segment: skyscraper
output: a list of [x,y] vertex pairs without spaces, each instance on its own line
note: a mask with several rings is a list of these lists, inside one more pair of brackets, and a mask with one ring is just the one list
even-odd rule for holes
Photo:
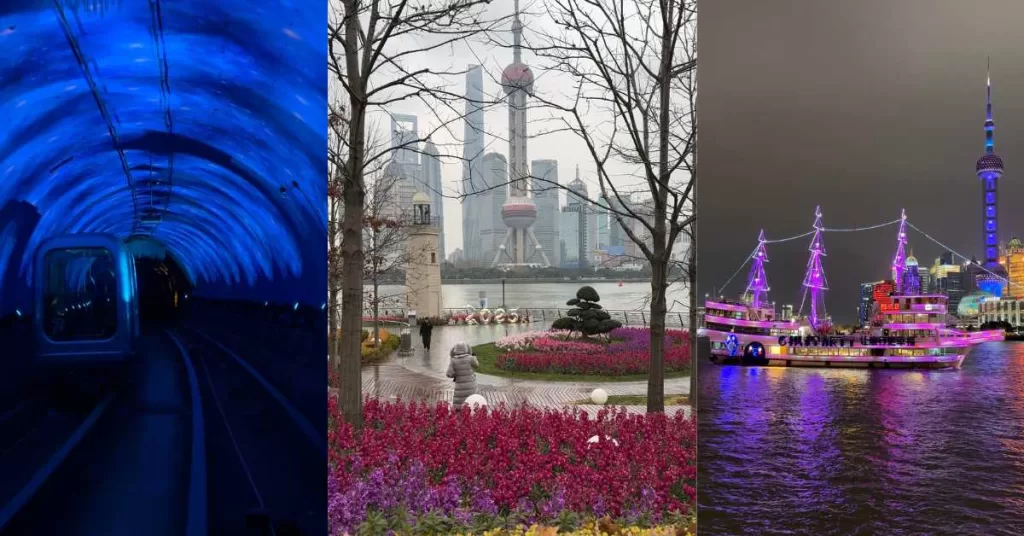
[[532,191],[533,199],[537,209],[537,218],[533,228],[536,237],[552,266],[559,266],[561,262],[558,258],[560,250],[559,243],[559,217],[560,213],[558,181],[558,169],[556,160],[533,160],[532,165],[533,186]]
[[486,192],[472,198],[470,204],[477,205],[479,214],[482,260],[486,259],[489,264],[498,254],[506,233],[506,227],[501,217],[501,210],[507,199],[507,188],[501,187],[488,188],[492,186],[505,186],[508,181],[508,174],[507,161],[504,155],[494,152],[490,152],[483,155],[481,168],[483,187]]
[[609,207],[609,202],[602,193],[597,200],[597,205],[595,208],[595,213],[597,221],[597,248],[603,251],[607,251],[609,246],[610,230],[610,224],[615,222],[610,218]]
[[424,190],[431,201],[431,213],[435,220],[434,224],[439,233],[439,252],[443,259],[447,255],[444,225],[444,212],[441,167],[439,152],[435,144],[428,139],[424,145],[421,161],[421,175],[425,186]]
[[[471,65],[466,74],[464,135],[463,142],[463,164],[461,194],[466,195],[482,191],[484,143],[483,78],[483,68],[478,65]],[[466,261],[472,264],[479,263],[483,258],[481,236],[482,204],[478,198],[464,198],[462,202],[463,255]]]
[[533,91],[534,73],[522,60],[522,25],[519,15],[519,1],[515,0],[515,15],[512,26],[513,40],[513,62],[503,70],[501,81],[502,87],[508,99],[509,125],[509,197],[500,212],[507,229],[501,250],[491,265],[497,265],[503,258],[508,264],[517,265],[535,262],[550,265],[547,257],[532,231],[537,215],[537,210],[532,199],[528,196],[527,121],[527,97]]
[[591,251],[593,242],[591,235],[596,235],[596,231],[593,227],[593,212],[587,201],[588,194],[586,184],[579,178],[579,169],[577,165],[576,172],[576,178],[568,185],[567,202],[562,214],[564,214],[561,238],[565,244],[566,258],[562,266],[575,267],[584,270],[590,267]]
[[997,187],[1004,168],[1002,159],[994,151],[994,131],[995,127],[992,113],[991,80],[987,75],[987,93],[985,131],[986,135],[985,154],[977,160],[976,173],[982,183],[983,239],[985,259],[981,266],[985,269],[976,275],[976,281],[978,289],[1001,297],[1005,285],[1006,269],[999,263],[998,212],[998,195]]
[[399,213],[408,213],[412,204],[412,199],[417,192],[426,191],[428,186],[424,183],[420,164],[418,122],[417,116],[401,114],[392,114],[390,138],[392,150],[391,159],[383,174],[387,181],[396,181],[384,190],[390,198],[387,202],[387,206],[393,206]]
[[392,159],[403,164],[419,164],[418,139],[418,120],[416,116],[403,114],[391,114],[391,145],[395,152]]

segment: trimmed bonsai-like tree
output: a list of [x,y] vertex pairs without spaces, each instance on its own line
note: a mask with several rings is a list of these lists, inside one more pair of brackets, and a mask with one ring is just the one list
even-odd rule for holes
[[608,333],[622,325],[619,321],[612,319],[608,312],[599,304],[600,298],[596,290],[589,286],[583,286],[577,292],[575,298],[568,300],[567,305],[571,307],[566,316],[553,321],[552,329],[566,330],[573,332],[579,332],[585,338],[596,335]]

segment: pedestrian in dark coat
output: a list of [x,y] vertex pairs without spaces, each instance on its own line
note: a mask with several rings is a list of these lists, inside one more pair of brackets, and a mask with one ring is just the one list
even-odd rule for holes
[[476,356],[472,354],[471,346],[464,342],[459,342],[452,349],[450,353],[451,359],[446,375],[455,380],[454,406],[461,406],[468,397],[476,393],[477,389],[475,369],[479,368],[479,362]]
[[420,325],[419,331],[425,350],[429,351],[430,347],[433,325],[427,322],[425,322]]

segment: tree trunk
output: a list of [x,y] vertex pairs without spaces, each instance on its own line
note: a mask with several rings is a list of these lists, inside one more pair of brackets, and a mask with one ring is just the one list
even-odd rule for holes
[[[664,232],[661,241],[655,238],[654,252],[657,259],[652,264],[652,298],[650,306],[650,368],[647,393],[647,413],[665,412],[665,401],[664,383],[665,377],[665,321],[667,308],[666,301],[667,273],[664,251]],[[661,256],[657,255],[660,250]]]
[[374,331],[373,335],[374,339],[373,343],[374,347],[378,347],[380,338],[379,315],[379,286],[378,277],[374,274],[373,285],[373,299]]
[[697,334],[698,318],[696,247],[696,219],[691,227],[692,231],[687,269],[688,273],[689,313],[689,331],[691,360],[690,371],[690,389],[689,399],[691,408],[696,412],[697,402],[699,347]]
[[[659,88],[659,100],[658,151],[659,161],[657,183],[655,190],[652,239],[652,299],[650,308],[651,318],[651,349],[647,413],[664,412],[664,387],[665,365],[664,358],[666,303],[669,257],[666,227],[668,214],[667,207],[671,175],[668,162],[670,141],[671,71],[674,59],[674,43],[669,28],[664,27],[662,32],[661,57],[658,80]],[[672,24],[674,2],[667,2],[668,13],[663,16],[664,26]]]
[[338,305],[337,303],[339,294],[336,283],[332,281],[329,291],[328,315],[329,327],[329,332],[332,337],[337,335],[338,323]]
[[361,430],[363,424],[361,383],[361,336],[363,273],[365,256],[362,245],[362,222],[364,218],[365,188],[363,173],[365,158],[365,126],[366,114],[365,83],[359,63],[359,18],[355,16],[357,4],[354,0],[346,0],[344,8],[347,15],[345,37],[346,44],[345,51],[351,114],[349,132],[349,152],[345,168],[343,195],[342,250],[342,306],[340,354],[337,358],[340,378],[339,403],[345,420],[357,430]]

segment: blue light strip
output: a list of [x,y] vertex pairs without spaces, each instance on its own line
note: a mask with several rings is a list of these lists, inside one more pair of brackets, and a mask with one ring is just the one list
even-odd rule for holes
[[[149,2],[122,2],[104,13],[68,13],[66,21],[76,45],[69,47],[60,16],[53,8],[0,15],[0,36],[0,69],[7,83],[0,85],[0,115],[5,123],[0,132],[0,207],[15,199],[34,204],[42,216],[25,249],[31,253],[49,236],[79,232],[107,232],[125,239],[142,230],[173,253],[197,287],[217,296],[217,289],[310,276],[325,271],[326,209],[326,70],[309,68],[323,63],[327,43],[322,39],[324,15],[305,2],[274,1],[262,2],[179,0],[157,4]],[[136,190],[166,204],[158,225],[138,226]],[[8,270],[18,270],[26,283],[32,281],[31,257],[7,260]],[[281,197],[278,188],[297,182],[302,195]],[[283,299],[316,305],[324,298],[311,294]],[[173,167],[173,184],[138,186],[150,175],[170,182]]]

